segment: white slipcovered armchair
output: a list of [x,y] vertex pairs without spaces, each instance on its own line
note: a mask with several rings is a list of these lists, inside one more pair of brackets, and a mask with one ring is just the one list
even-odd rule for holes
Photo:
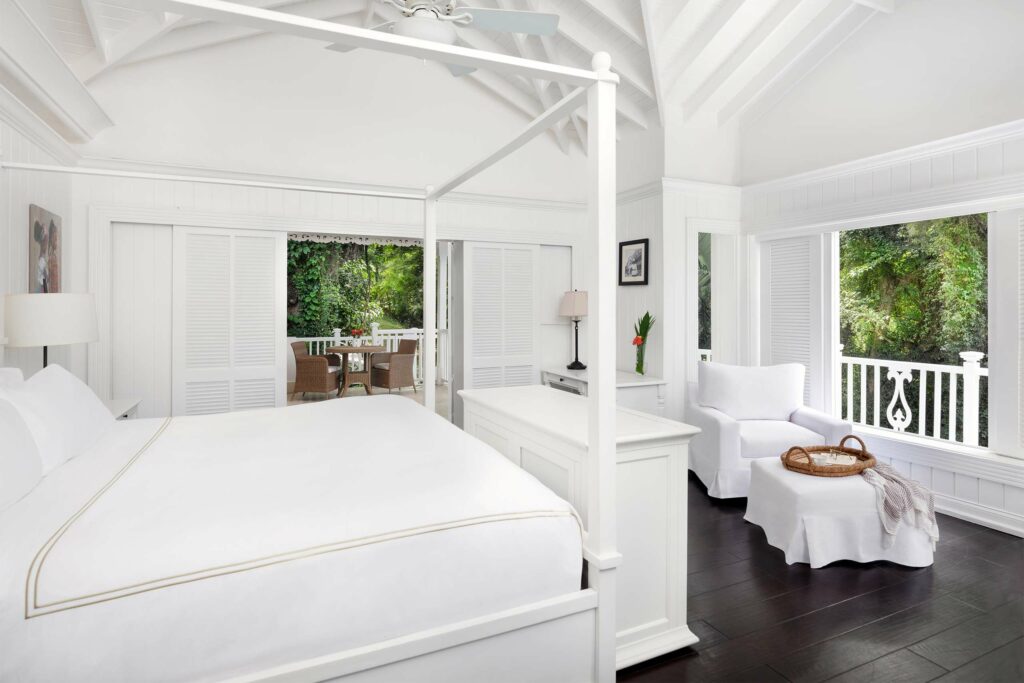
[[750,367],[703,362],[699,364],[698,384],[689,384],[685,421],[701,428],[701,432],[690,443],[690,467],[707,487],[710,496],[718,498],[747,497],[750,480],[750,464],[753,459],[779,456],[793,445],[837,444],[842,437],[853,431],[850,423],[803,405],[804,367],[799,364]]

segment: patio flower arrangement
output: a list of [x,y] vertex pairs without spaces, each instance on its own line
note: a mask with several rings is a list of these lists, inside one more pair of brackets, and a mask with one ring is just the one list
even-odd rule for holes
[[634,326],[635,336],[632,343],[636,350],[636,356],[635,371],[637,375],[644,375],[646,370],[645,365],[645,356],[646,344],[652,327],[655,322],[655,318],[651,316],[649,312],[645,312],[643,316],[637,320]]

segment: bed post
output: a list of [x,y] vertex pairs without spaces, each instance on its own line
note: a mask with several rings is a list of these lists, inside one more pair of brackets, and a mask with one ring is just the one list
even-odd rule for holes
[[423,273],[423,316],[424,334],[422,356],[424,384],[423,388],[424,406],[432,412],[436,412],[435,396],[436,388],[436,343],[437,332],[436,267],[437,245],[437,199],[431,197],[434,190],[433,186],[427,186],[424,202]]
[[616,310],[616,76],[610,72],[611,60],[607,52],[594,55],[592,69],[605,78],[591,85],[588,91],[588,223],[592,234],[591,314],[588,335],[591,363],[589,371],[588,440],[588,534],[587,538],[588,584],[598,591],[599,601],[596,652],[596,680],[606,683],[614,682],[616,669],[616,569],[621,559],[616,547],[616,443],[615,332]]

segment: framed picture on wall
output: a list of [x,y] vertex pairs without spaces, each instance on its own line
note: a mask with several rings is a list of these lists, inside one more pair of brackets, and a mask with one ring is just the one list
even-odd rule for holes
[[648,285],[649,255],[649,239],[645,238],[636,240],[619,242],[619,286],[638,285]]
[[28,289],[29,293],[59,293],[61,289],[61,217],[35,205],[29,205],[29,278]]

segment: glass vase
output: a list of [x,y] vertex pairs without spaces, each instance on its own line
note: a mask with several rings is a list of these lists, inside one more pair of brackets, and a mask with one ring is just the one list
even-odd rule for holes
[[643,376],[645,373],[645,350],[646,344],[644,343],[636,346],[636,356],[635,371],[637,375]]

